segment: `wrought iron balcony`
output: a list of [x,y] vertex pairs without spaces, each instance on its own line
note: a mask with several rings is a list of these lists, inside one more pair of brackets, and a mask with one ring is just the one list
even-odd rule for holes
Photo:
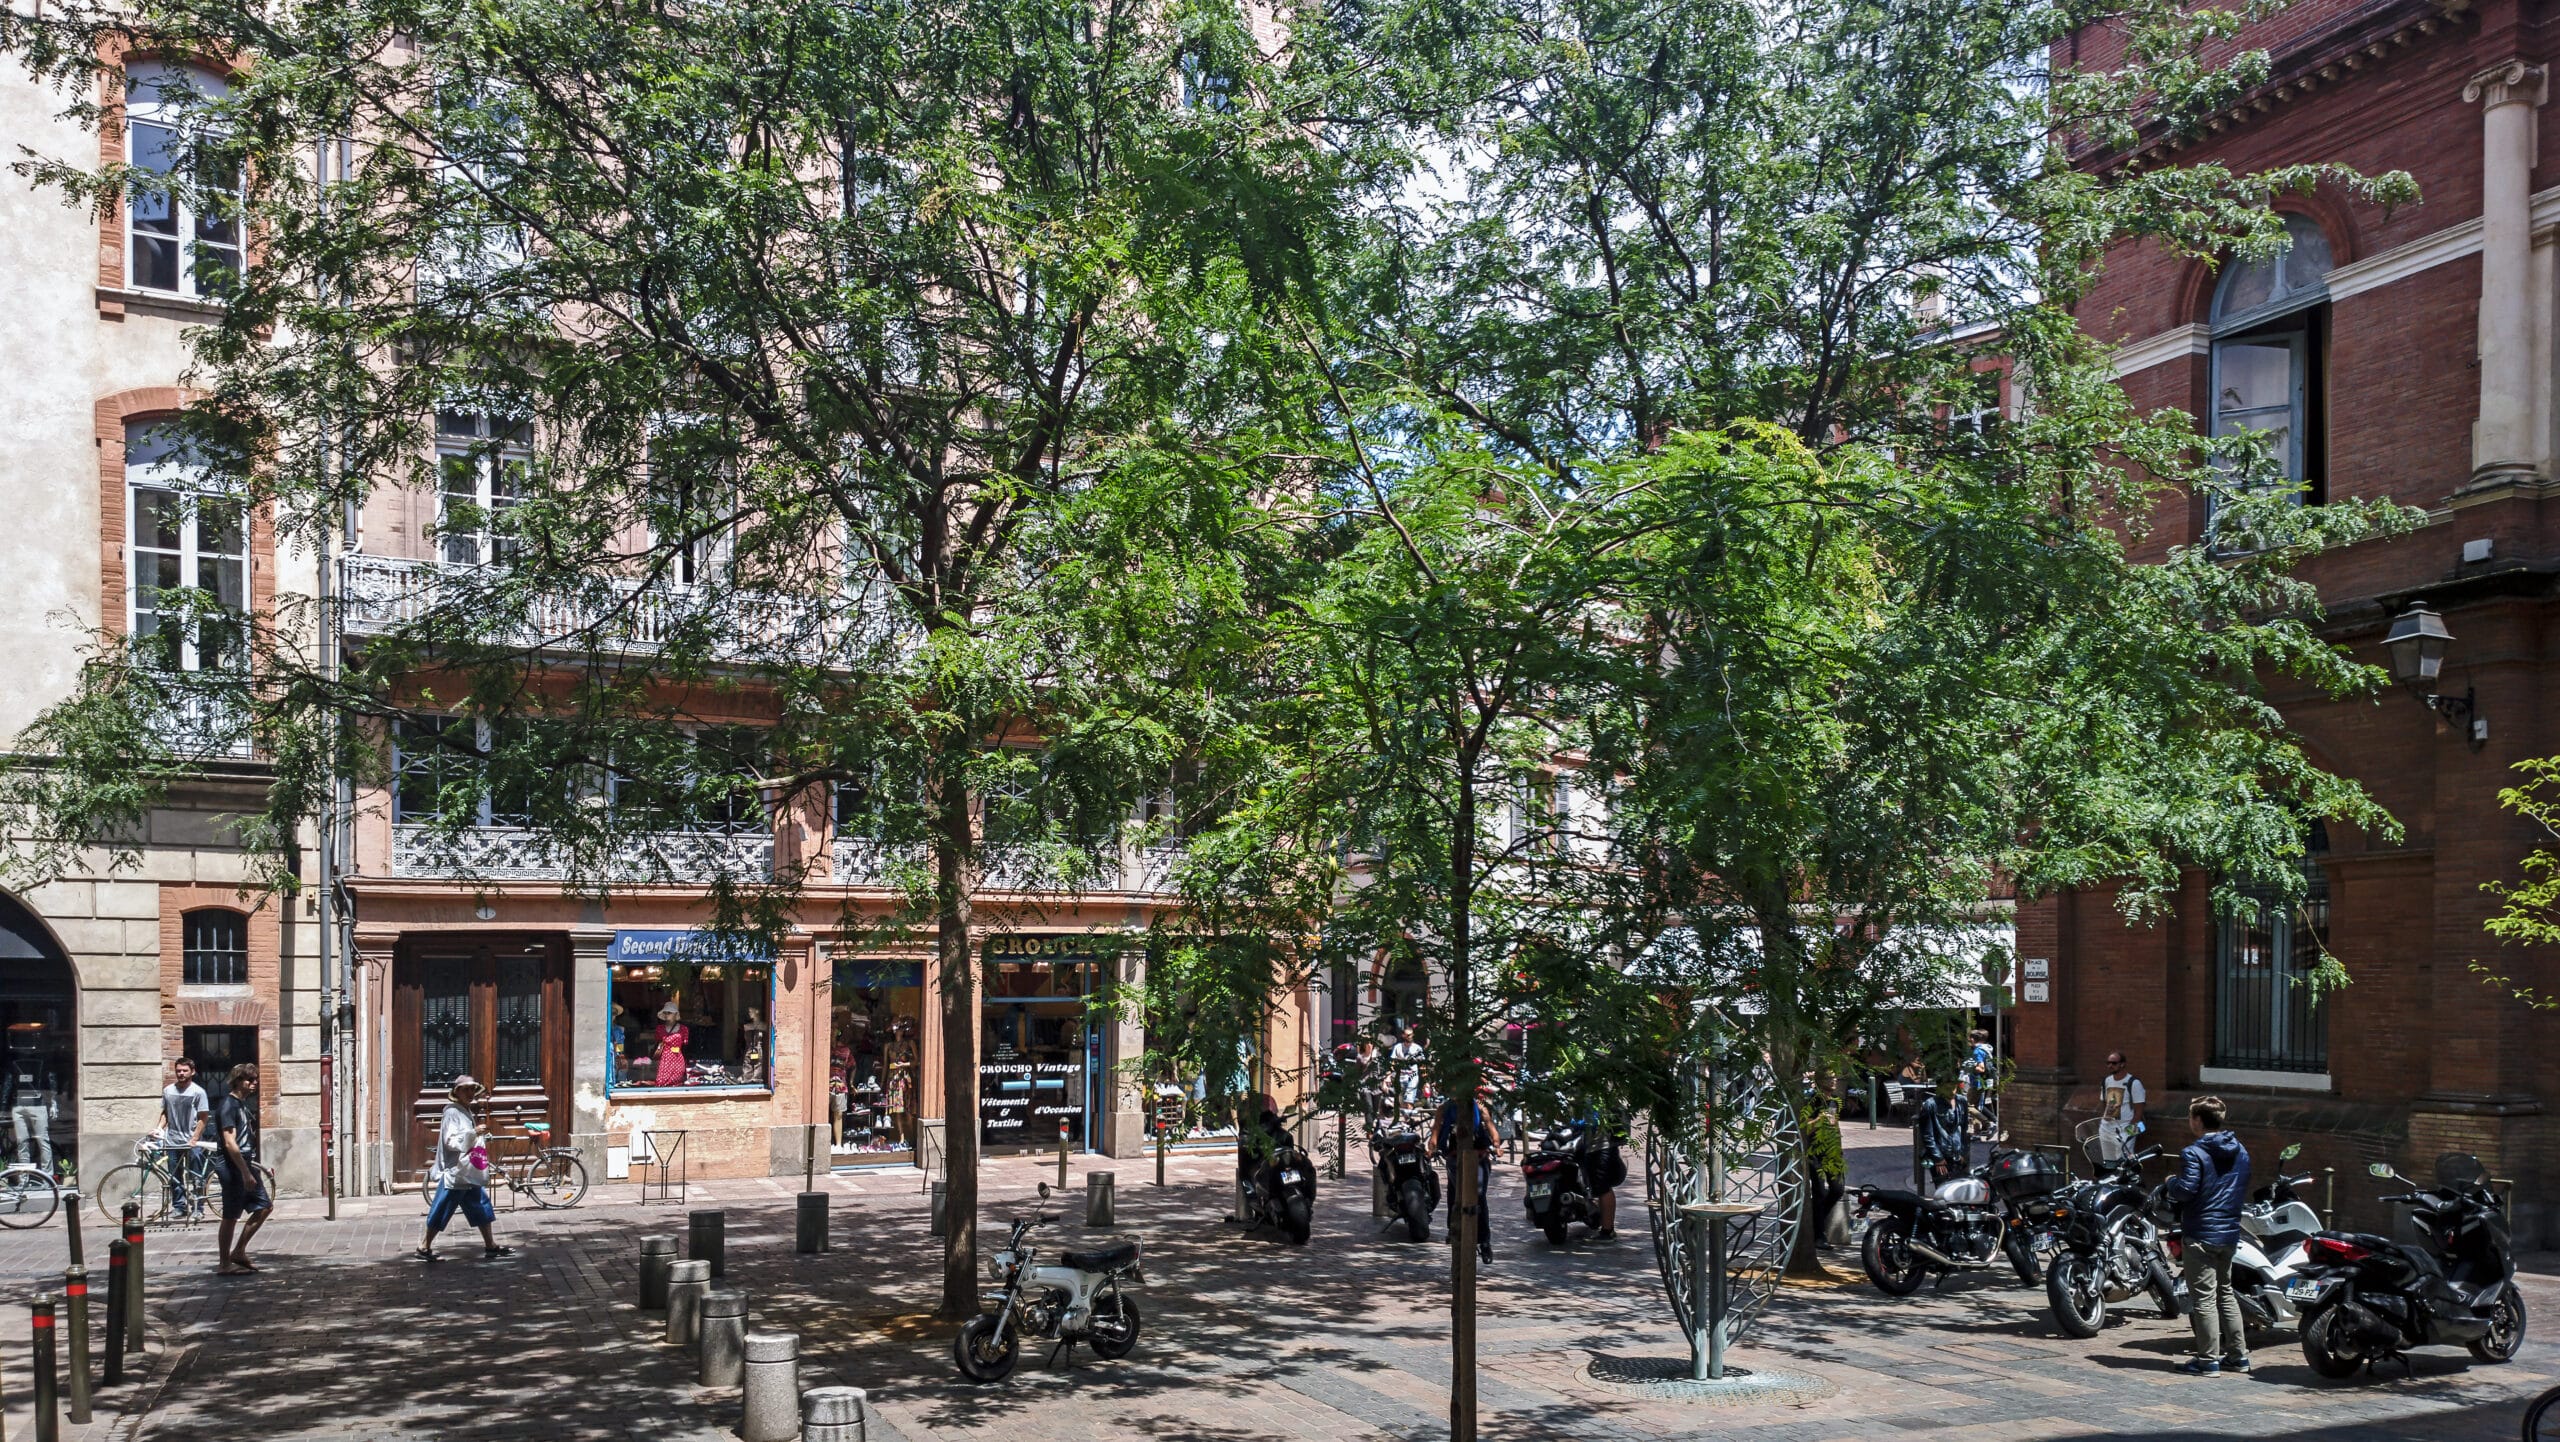
[[[425,825],[394,825],[390,874],[400,877],[485,880],[570,880],[576,867],[570,852],[539,832],[512,827],[477,827],[458,833],[443,833]],[[626,884],[659,883],[707,883],[714,879],[763,880],[773,875],[774,841],[769,831],[748,833],[680,832],[654,833],[628,841],[599,869],[603,874],[584,877]]]
[[[1182,852],[1178,846],[1157,846],[1124,853],[1120,865],[1075,886],[1067,885],[1041,865],[1038,858],[1018,852],[1000,856],[987,865],[980,884],[991,889],[1108,895],[1156,895],[1170,893],[1172,871]],[[877,840],[839,836],[833,843],[833,880],[840,885],[876,887],[894,885],[893,876],[901,864],[929,870],[930,859],[921,846],[904,856]]]

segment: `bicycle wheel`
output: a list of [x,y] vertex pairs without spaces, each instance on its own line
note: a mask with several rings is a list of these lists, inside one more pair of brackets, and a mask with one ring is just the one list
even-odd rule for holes
[[163,1178],[153,1168],[129,1163],[112,1169],[101,1177],[94,1194],[98,1210],[111,1222],[120,1220],[123,1205],[138,1203],[140,1219],[147,1223],[159,1222],[166,1212],[168,1189]]
[[51,1220],[60,1207],[60,1189],[43,1169],[23,1164],[0,1169],[0,1228],[27,1229],[43,1226]]
[[2522,1442],[2560,1442],[2560,1388],[2553,1388],[2543,1393],[2530,1407],[2523,1422]]
[[573,1207],[583,1198],[589,1185],[586,1170],[574,1152],[564,1149],[545,1150],[527,1162],[521,1185],[539,1207],[550,1209]]

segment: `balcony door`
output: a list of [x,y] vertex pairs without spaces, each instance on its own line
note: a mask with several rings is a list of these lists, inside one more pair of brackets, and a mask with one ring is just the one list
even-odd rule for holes
[[443,1104],[454,1077],[468,1072],[486,1087],[483,1116],[503,1140],[527,1137],[526,1123],[545,1122],[564,1146],[570,1133],[573,1056],[567,947],[560,937],[511,937],[422,937],[405,940],[394,958],[392,1022],[392,1095],[397,1129],[393,1144],[395,1176],[402,1181],[422,1180],[432,1156]]

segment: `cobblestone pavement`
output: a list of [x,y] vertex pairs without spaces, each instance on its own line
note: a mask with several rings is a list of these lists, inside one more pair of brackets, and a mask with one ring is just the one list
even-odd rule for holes
[[[1145,1163],[1118,1162],[1122,1228],[1147,1246],[1146,1331],[1128,1362],[1102,1363],[1081,1352],[1053,1370],[1035,1353],[1006,1385],[970,1388],[954,1377],[948,1327],[929,1318],[937,1252],[914,1171],[832,1178],[834,1251],[806,1258],[792,1252],[791,1181],[697,1184],[689,1203],[728,1211],[728,1282],[749,1292],[752,1327],[800,1334],[806,1385],[845,1381],[871,1390],[875,1442],[1152,1437],[1217,1442],[1275,1439],[1423,1439],[1446,1435],[1446,1246],[1415,1246],[1369,1221],[1363,1185],[1328,1187],[1313,1244],[1302,1249],[1224,1224],[1230,1162],[1178,1157],[1162,1190]],[[2053,1331],[2038,1292],[1981,1280],[1899,1302],[1881,1297],[1839,1256],[1840,1284],[1790,1288],[1736,1355],[1740,1365],[1810,1374],[1838,1389],[1820,1400],[1713,1407],[1594,1384],[1593,1360],[1683,1357],[1632,1205],[1626,1242],[1553,1250],[1525,1229],[1511,1169],[1493,1196],[1501,1252],[1484,1281],[1482,1435],[1507,1441],[1725,1436],[1771,1442],[1957,1435],[1985,1439],[2291,1437],[2337,1442],[2512,1438],[2526,1399],[2560,1379],[2560,1348],[2538,1339],[2509,1367],[2477,1367],[2459,1350],[2419,1353],[2413,1377],[2321,1383],[2289,1342],[2262,1342],[2258,1374],[2203,1382],[2173,1376],[2185,1328],[2146,1315],[2082,1344]],[[469,1232],[448,1234],[443,1263],[415,1263],[416,1198],[373,1198],[332,1223],[298,1202],[261,1237],[261,1277],[213,1277],[211,1229],[155,1233],[150,1249],[155,1341],[137,1376],[99,1398],[96,1420],[65,1438],[284,1442],[541,1438],[713,1442],[734,1438],[736,1393],[694,1388],[691,1365],[633,1305],[639,1236],[683,1230],[682,1208],[640,1206],[617,1184],[570,1213],[511,1212],[500,1222],[517,1255],[486,1263]],[[26,1324],[15,1306],[0,1311],[0,1382],[9,1437],[28,1438]],[[25,1297],[65,1251],[61,1232],[0,1234],[0,1284]],[[989,1166],[987,1217],[1024,1209],[1047,1168],[1013,1159]],[[2537,1318],[2560,1330],[2560,1277],[2532,1275],[2526,1293]],[[1897,1158],[1853,1135],[1860,1171],[1890,1171]],[[104,1257],[93,1212],[90,1255]]]

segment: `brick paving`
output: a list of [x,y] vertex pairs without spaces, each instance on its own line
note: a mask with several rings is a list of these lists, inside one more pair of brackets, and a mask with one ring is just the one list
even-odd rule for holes
[[[1218,1442],[1290,1438],[1409,1442],[1446,1435],[1445,1246],[1414,1246],[1369,1221],[1361,1183],[1327,1189],[1314,1242],[1304,1250],[1224,1224],[1229,1161],[1178,1157],[1161,1191],[1148,1164],[1119,1162],[1122,1229],[1147,1245],[1146,1329],[1133,1358],[1105,1364],[1082,1352],[1054,1370],[1035,1352],[1005,1385],[967,1387],[953,1374],[948,1327],[925,1316],[936,1290],[926,1201],[913,1171],[831,1178],[834,1252],[806,1258],[792,1252],[791,1180],[697,1184],[690,1203],[727,1209],[729,1282],[749,1291],[752,1327],[800,1333],[806,1385],[842,1381],[871,1390],[875,1442],[1153,1437]],[[2194,1382],[2168,1373],[2183,1354],[2184,1325],[2141,1316],[2086,1344],[2058,1336],[2036,1291],[1975,1279],[1900,1302],[1880,1296],[1840,1257],[1841,1284],[1788,1289],[1735,1360],[1815,1376],[1838,1389],[1820,1400],[1717,1407],[1606,1388],[1587,1379],[1591,1359],[1684,1356],[1669,1325],[1637,1213],[1623,1243],[1551,1251],[1520,1219],[1514,1170],[1496,1184],[1500,1255],[1484,1282],[1482,1425],[1487,1438],[1611,1442],[1706,1436],[1797,1442],[1961,1436],[1969,1442],[2111,1436],[2179,1442],[2278,1436],[2342,1442],[2511,1438],[2529,1397],[2560,1380],[2560,1346],[2536,1339],[2514,1365],[2476,1368],[2459,1350],[2419,1353],[2413,1378],[2327,1384],[2312,1377],[2293,1344],[2263,1345],[2257,1376]],[[501,1217],[517,1256],[485,1263],[468,1231],[447,1235],[448,1260],[430,1267],[408,1259],[420,1214],[415,1197],[372,1198],[333,1223],[297,1202],[266,1231],[259,1278],[213,1277],[210,1227],[153,1237],[154,1344],[144,1366],[65,1439],[333,1442],[544,1438],[716,1442],[734,1438],[736,1393],[694,1388],[691,1365],[633,1305],[639,1235],[683,1231],[683,1208],[636,1205],[628,1187],[602,1185],[582,1209]],[[0,1385],[9,1437],[29,1438],[24,1312],[0,1311]],[[61,1232],[0,1234],[0,1285],[25,1296],[65,1249]],[[1007,1160],[989,1166],[987,1217],[1025,1208],[1048,1168]],[[1891,1133],[1851,1137],[1860,1173],[1892,1171]],[[2533,1313],[2560,1329],[2560,1274],[2526,1279]],[[104,1233],[90,1217],[92,1258],[103,1258]]]

